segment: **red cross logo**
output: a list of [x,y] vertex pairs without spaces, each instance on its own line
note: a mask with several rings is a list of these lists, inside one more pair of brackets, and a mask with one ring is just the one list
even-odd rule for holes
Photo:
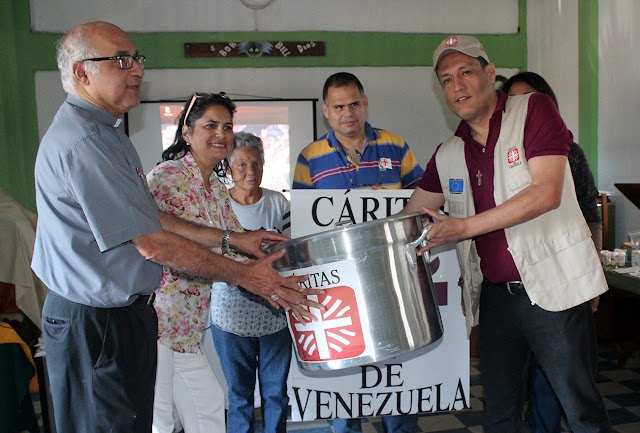
[[446,40],[444,45],[447,47],[456,46],[458,45],[458,41],[457,37],[451,37]]
[[312,295],[308,298],[320,303],[326,307],[326,311],[323,313],[312,307],[311,312],[320,320],[309,322],[298,322],[289,311],[289,317],[296,350],[300,359],[307,362],[346,359],[357,357],[363,353],[366,348],[354,290],[350,287],[344,286],[338,286],[326,290],[324,295]]
[[513,148],[509,150],[508,149],[507,155],[509,164],[512,164],[518,161],[519,161],[520,157],[519,152],[517,148]]

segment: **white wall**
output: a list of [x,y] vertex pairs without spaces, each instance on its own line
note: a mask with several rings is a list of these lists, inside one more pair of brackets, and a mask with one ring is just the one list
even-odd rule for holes
[[612,184],[616,183],[640,183],[640,135],[638,131],[638,123],[640,119],[640,81],[637,74],[640,69],[640,28],[637,23],[640,16],[640,3],[636,0],[599,1],[599,50],[600,54],[599,69],[599,188],[615,192],[613,199],[616,206],[616,244],[626,241],[629,232],[640,231],[640,210],[621,194]]
[[[592,83],[599,86],[598,188],[603,191],[611,191],[616,208],[616,245],[626,241],[629,232],[640,231],[640,211],[614,187],[614,183],[640,183],[640,148],[635,126],[640,112],[640,84],[636,72],[640,67],[640,30],[637,24],[640,13],[640,3],[636,0],[599,1],[599,83]],[[579,105],[578,84],[578,0],[528,0],[527,5],[528,69],[538,73],[547,79],[557,96],[563,117],[578,142],[578,109]]]
[[[112,21],[129,32],[168,31],[291,31],[295,30],[432,32],[451,33],[515,33],[518,27],[518,0],[485,0],[481,3],[467,0],[324,0],[320,2],[309,0],[275,0],[266,8],[257,12],[247,8],[238,0],[113,0],[106,2],[95,0],[64,0],[66,14],[59,14],[60,0],[30,0],[33,30],[64,32],[76,24],[92,20]],[[321,98],[321,89],[325,79],[334,72],[345,70],[355,73],[361,80],[370,99],[370,121],[374,126],[388,129],[403,136],[424,166],[439,143],[451,133],[457,123],[443,102],[441,92],[433,81],[433,69],[420,67],[344,68],[338,66],[330,68],[252,68],[192,70],[147,70],[143,90],[143,100],[185,97],[196,91],[223,90],[232,95],[253,95],[278,98]],[[64,97],[56,72],[36,72],[36,88],[39,134],[43,134]],[[318,109],[318,135],[324,134],[328,130]],[[511,75],[515,70],[501,70],[503,75]]]
[[[209,31],[213,32],[228,31],[379,31],[447,33],[516,33],[518,24],[518,0],[364,0],[275,0],[263,10],[254,11],[246,7],[238,0],[31,0],[32,28],[36,31],[62,32],[79,23],[96,20],[105,20],[115,23],[127,31],[151,32],[156,31]],[[61,3],[64,3],[64,13],[60,13]]]
[[573,132],[575,141],[579,143],[578,128],[578,17],[578,0],[527,0],[527,32],[528,70],[539,74],[545,78],[554,91],[559,102],[560,111],[569,129]]

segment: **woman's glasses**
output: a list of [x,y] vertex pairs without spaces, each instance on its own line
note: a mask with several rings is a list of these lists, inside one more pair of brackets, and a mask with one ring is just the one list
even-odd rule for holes
[[196,100],[200,98],[208,98],[213,100],[232,101],[226,95],[224,91],[219,93],[195,93],[192,97],[183,120],[183,126],[187,126],[186,122],[193,106]]

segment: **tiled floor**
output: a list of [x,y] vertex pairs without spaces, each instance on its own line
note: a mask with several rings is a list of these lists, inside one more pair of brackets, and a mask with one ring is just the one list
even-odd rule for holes
[[[624,368],[617,368],[616,350],[612,345],[601,344],[599,352],[599,372],[597,378],[598,385],[603,396],[615,431],[619,433],[640,433],[640,356],[637,352],[628,359]],[[479,372],[477,368],[480,359],[473,357],[471,361],[471,379],[470,383],[471,399],[471,411],[453,412],[445,414],[420,416],[418,423],[418,432],[461,433],[482,433],[481,421],[482,401],[482,388],[479,384]],[[287,427],[287,432],[310,433],[333,433],[330,421],[312,421],[296,423],[290,422]],[[379,418],[371,418],[363,421],[362,425],[363,433],[383,433],[382,425]],[[40,415],[40,403],[36,394],[34,396],[36,413]],[[262,429],[258,426],[255,433],[262,433]],[[564,425],[563,431],[571,431]]]

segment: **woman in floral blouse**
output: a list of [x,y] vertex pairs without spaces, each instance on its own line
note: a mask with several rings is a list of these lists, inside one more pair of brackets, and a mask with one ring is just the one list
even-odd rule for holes
[[[153,433],[172,433],[174,429],[174,406],[185,433],[225,432],[224,393],[211,368],[201,345],[202,334],[207,325],[207,315],[210,303],[211,282],[176,273],[165,267],[155,302],[158,319],[158,361],[153,422]],[[233,148],[234,137],[232,120],[236,105],[223,94],[195,94],[182,111],[174,144],[163,153],[163,162],[148,174],[147,181],[160,210],[192,222],[231,231],[243,231],[232,210],[226,186],[219,180],[218,175],[224,177],[225,161]],[[228,233],[222,247],[217,249],[218,253],[239,261],[249,261],[228,247]]]
[[[211,292],[237,295],[259,305],[273,316],[284,317],[284,305],[300,320],[311,320],[310,307],[324,309],[321,305],[309,299],[300,304],[283,303],[278,295],[272,295],[269,300],[231,284],[208,281],[177,273],[165,267],[154,305],[158,316],[158,361],[154,402],[153,433],[172,433],[181,424],[186,433],[225,432],[224,393],[212,370],[201,345],[202,336],[206,327]],[[244,231],[233,212],[227,188],[220,179],[226,180],[227,158],[234,147],[233,118],[235,104],[223,94],[195,93],[183,109],[174,142],[162,155],[163,161],[147,175],[149,187],[161,211],[196,224],[210,226],[224,231],[221,248],[213,248],[216,252],[236,261],[248,263],[249,259],[230,248],[229,242],[232,231],[237,244],[253,247],[240,239],[252,235],[236,233]],[[214,297],[214,302],[224,308],[234,309],[240,306],[222,302],[229,297]],[[236,315],[235,309],[220,313],[220,308],[212,308],[211,312],[219,318]],[[268,242],[287,238],[265,232],[258,239]],[[234,413],[236,399],[230,397],[229,422],[238,418]],[[224,356],[219,354],[224,368]],[[180,419],[174,419],[174,409]],[[228,431],[235,431],[230,423]],[[182,250],[174,254],[186,254]],[[251,396],[243,396],[244,401]]]

